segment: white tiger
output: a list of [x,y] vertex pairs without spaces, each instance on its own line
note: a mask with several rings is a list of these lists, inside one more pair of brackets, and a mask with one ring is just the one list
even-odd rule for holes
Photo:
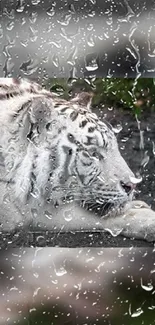
[[[55,207],[61,207],[74,201],[80,206],[96,212],[101,216],[107,216],[119,213],[133,197],[135,185],[138,181],[122,157],[119,151],[117,141],[112,128],[108,123],[99,119],[90,109],[91,95],[84,93],[69,101],[64,100],[34,82],[23,79],[0,78],[0,144],[2,157],[4,161],[4,166],[1,170],[1,182],[3,186],[1,198],[2,212],[2,229],[6,231],[32,221],[35,225],[39,220],[39,216],[48,206],[48,211],[54,211]],[[35,221],[34,210],[38,213]],[[12,207],[14,203],[15,213]],[[52,219],[50,223],[52,229]]]

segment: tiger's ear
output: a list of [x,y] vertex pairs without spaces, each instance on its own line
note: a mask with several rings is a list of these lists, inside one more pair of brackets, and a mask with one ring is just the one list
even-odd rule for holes
[[90,92],[92,93],[86,92],[80,92],[82,93],[78,93],[75,97],[70,100],[70,102],[79,106],[79,107],[87,109],[89,111],[91,111],[92,100],[94,95],[94,93]]

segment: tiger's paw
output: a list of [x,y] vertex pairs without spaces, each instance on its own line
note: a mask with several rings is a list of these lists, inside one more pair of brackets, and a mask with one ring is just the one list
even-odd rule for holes
[[103,226],[105,230],[111,233],[117,233],[126,237],[134,239],[141,239],[150,242],[155,242],[155,211],[152,210],[145,202],[141,201],[134,201],[127,204],[126,205],[124,210],[122,214],[119,215],[114,218],[112,217],[105,220],[103,220]]
[[147,209],[151,209],[151,208],[148,204],[143,201],[137,200],[133,200],[135,201],[131,201],[126,204],[124,210],[126,211],[130,209],[141,209],[145,208]]

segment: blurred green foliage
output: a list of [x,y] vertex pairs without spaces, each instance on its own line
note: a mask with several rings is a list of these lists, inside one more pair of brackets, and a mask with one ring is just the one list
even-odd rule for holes
[[[79,321],[78,324],[99,325],[107,324],[116,325],[116,324],[123,325],[151,325],[155,324],[154,319],[154,295],[148,291],[144,291],[137,282],[136,288],[132,283],[130,290],[127,284],[123,283],[121,287],[119,283],[113,288],[117,289],[118,298],[115,302],[114,314],[113,312],[113,308],[109,309],[109,316],[104,316],[100,318],[95,322],[95,320],[90,321],[91,317],[87,320],[87,324],[84,320]],[[77,323],[76,319],[77,311],[73,308],[66,309],[59,303],[55,304],[51,304],[43,305],[35,309],[31,312],[25,318],[25,320],[20,320],[22,321],[17,323],[20,325],[59,325],[76,325]],[[67,305],[67,298],[66,300],[66,307]],[[104,306],[104,300],[103,303]]]
[[154,110],[155,106],[155,79],[151,78],[128,79],[116,78],[95,78],[91,79],[49,79],[45,85],[49,89],[58,93],[66,99],[68,99],[72,96],[77,92],[82,91],[94,91],[93,106],[99,106],[106,105],[112,107],[127,109],[131,110],[135,113],[139,114],[142,110],[149,109]]

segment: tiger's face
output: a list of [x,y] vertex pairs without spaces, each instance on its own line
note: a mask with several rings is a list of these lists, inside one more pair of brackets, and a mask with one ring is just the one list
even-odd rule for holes
[[[113,207],[116,209],[121,207],[128,201],[132,199],[136,180],[132,172],[121,155],[118,146],[116,137],[111,126],[105,122],[101,122],[96,115],[85,111],[83,112],[72,112],[67,115],[59,115],[58,120],[57,129],[59,134],[56,145],[52,154],[54,168],[49,179],[49,194],[54,201],[59,203],[60,201],[65,203],[73,200],[80,202],[85,206],[90,209],[104,215]],[[49,129],[49,135],[54,133],[52,123]]]
[[106,123],[101,121],[90,109],[90,97],[88,104],[78,99],[66,101],[56,97],[51,93],[30,83],[26,83],[22,80],[15,84],[13,80],[1,80],[0,142],[8,179],[13,184],[14,188],[13,192],[15,197],[22,202],[27,203],[37,200],[42,203],[49,202],[54,205],[66,203],[72,201],[76,201],[90,209],[97,211],[103,215],[112,207],[116,209],[122,206],[133,197],[136,180],[133,173],[127,165],[120,153],[115,135],[111,126]]

